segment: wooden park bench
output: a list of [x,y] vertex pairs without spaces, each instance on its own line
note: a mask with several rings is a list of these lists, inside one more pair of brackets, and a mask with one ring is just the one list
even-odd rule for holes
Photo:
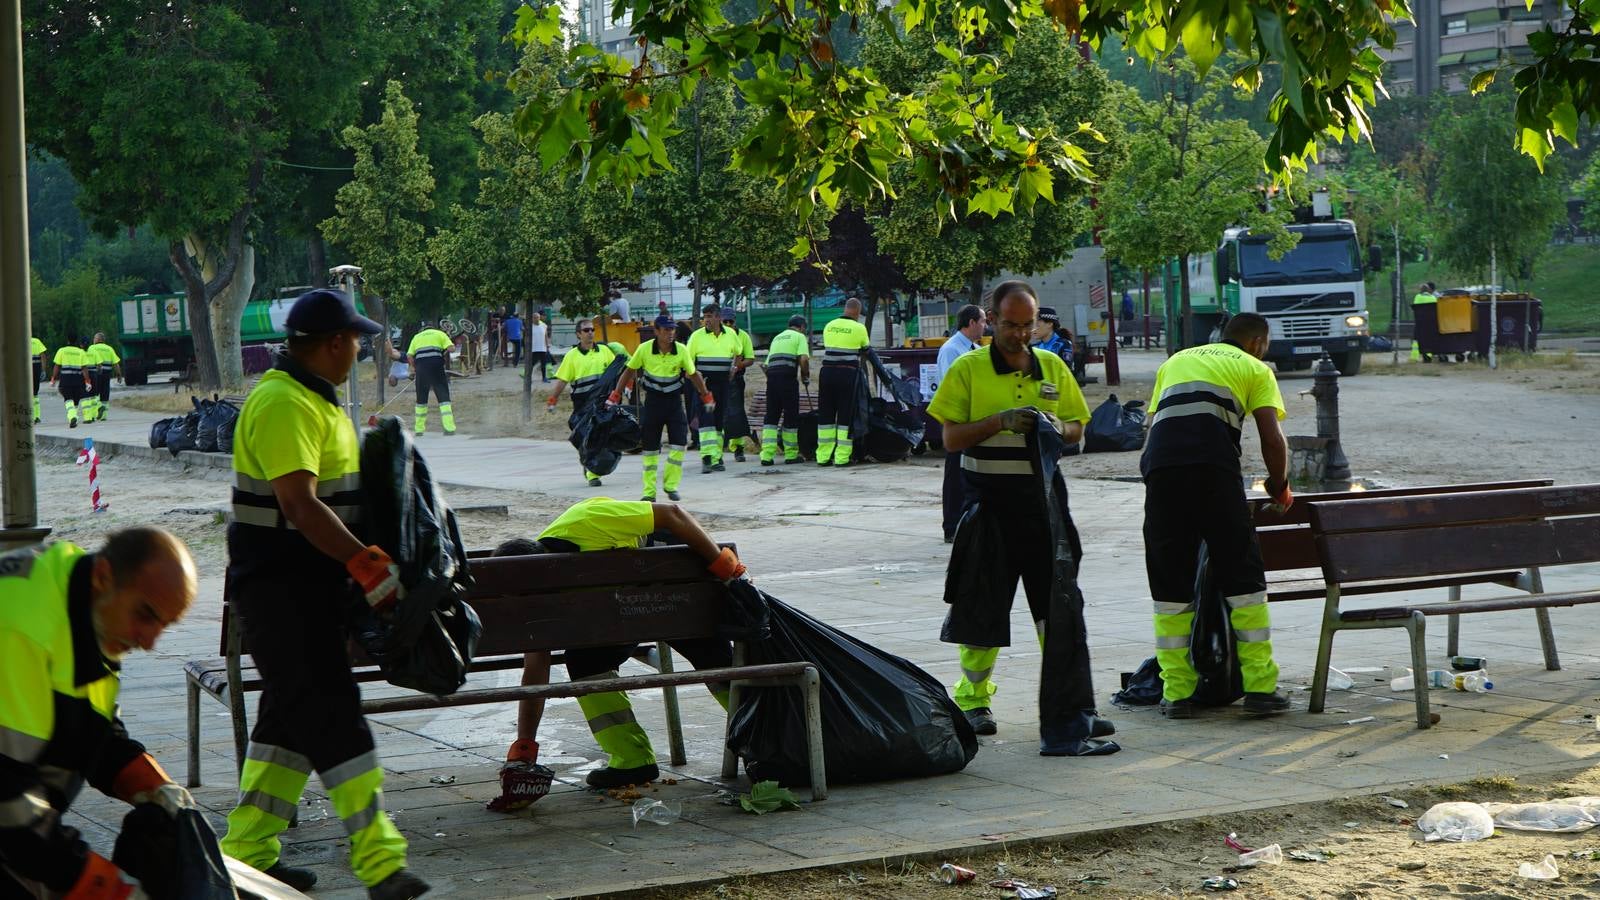
[[[1323,711],[1334,635],[1348,629],[1404,628],[1409,634],[1418,728],[1430,726],[1425,635],[1427,617],[1534,609],[1547,670],[1560,669],[1548,608],[1600,602],[1600,589],[1544,593],[1542,567],[1600,562],[1600,484],[1563,487],[1542,487],[1405,497],[1312,501],[1307,507],[1325,584],[1325,606],[1309,710]],[[1362,585],[1385,582],[1400,591],[1408,581],[1468,576],[1498,570],[1519,571],[1512,586],[1527,593],[1439,603],[1406,604],[1351,610],[1341,608],[1341,597]]]
[[[471,672],[521,670],[525,652],[552,651],[554,665],[563,663],[565,649],[633,645],[635,657],[658,667],[658,672],[614,678],[526,686],[474,687],[471,680],[453,695],[439,696],[416,693],[362,700],[363,713],[376,714],[651,688],[663,688],[672,766],[682,766],[687,761],[675,689],[681,685],[729,683],[729,722],[743,688],[793,685],[803,694],[813,800],[826,799],[818,672],[810,661],[744,666],[744,646],[736,642],[732,667],[675,672],[668,641],[715,637],[729,615],[728,589],[706,571],[704,562],[684,547],[657,547],[648,549],[491,558],[475,553],[471,564],[475,585],[468,598],[484,626]],[[236,623],[225,607],[222,631],[222,657],[189,661],[185,666],[188,696],[188,786],[200,785],[199,743],[200,694],[207,694],[230,707],[237,763],[241,765],[249,742],[244,695],[263,688]],[[352,646],[352,673],[358,682],[385,682],[383,674]],[[725,748],[722,775],[729,780],[738,776],[738,758]]]

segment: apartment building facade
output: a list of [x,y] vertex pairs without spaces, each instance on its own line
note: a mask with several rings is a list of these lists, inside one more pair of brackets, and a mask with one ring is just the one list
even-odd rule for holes
[[1467,91],[1473,75],[1494,65],[1497,60],[1524,62],[1532,59],[1527,36],[1550,25],[1558,28],[1567,16],[1561,0],[1536,0],[1531,10],[1523,0],[1415,0],[1412,6],[1415,22],[1396,23],[1396,47],[1391,51],[1379,50],[1386,60],[1384,83],[1391,94],[1429,94],[1440,89],[1453,94]]

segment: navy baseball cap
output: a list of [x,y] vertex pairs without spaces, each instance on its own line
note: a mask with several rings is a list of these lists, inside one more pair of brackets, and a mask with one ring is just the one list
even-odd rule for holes
[[349,294],[331,289],[316,289],[305,293],[296,298],[287,316],[286,326],[293,333],[311,335],[324,334],[351,329],[370,335],[380,334],[383,330],[381,325],[359,314]]
[[675,328],[675,321],[669,316],[665,315],[660,315],[654,321],[654,327],[659,328]]

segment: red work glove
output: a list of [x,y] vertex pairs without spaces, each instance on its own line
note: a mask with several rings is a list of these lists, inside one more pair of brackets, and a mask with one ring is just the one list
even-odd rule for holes
[[556,396],[553,394],[546,399],[547,412],[552,412],[555,410],[558,401]]
[[1268,507],[1277,513],[1282,514],[1292,507],[1294,500],[1288,481],[1284,480],[1278,490],[1274,490],[1272,479],[1268,479],[1264,486],[1264,488],[1272,502]]
[[364,549],[346,561],[346,569],[363,591],[367,602],[372,609],[380,612],[389,608],[403,593],[397,565],[388,554],[374,544]]
[[709,413],[714,413],[716,408],[714,397],[710,392],[706,392],[700,395],[700,400],[705,409]]
[[708,570],[712,575],[725,582],[730,581],[741,576],[746,572],[746,568],[740,561],[732,549],[724,547],[717,558],[708,565]]
[[120,770],[113,781],[112,795],[129,803],[144,802],[135,798],[152,796],[165,785],[173,784],[173,780],[148,752],[134,758]]
[[553,770],[536,762],[539,746],[534,740],[518,740],[512,744],[500,773],[502,789],[501,795],[489,801],[487,807],[490,811],[509,812],[526,808],[548,793],[553,781]]
[[614,407],[620,405],[622,398],[619,390],[613,390],[608,396],[606,400],[606,405]]
[[137,885],[124,881],[124,873],[108,859],[90,851],[82,873],[71,889],[64,896],[64,900],[144,900],[148,897]]

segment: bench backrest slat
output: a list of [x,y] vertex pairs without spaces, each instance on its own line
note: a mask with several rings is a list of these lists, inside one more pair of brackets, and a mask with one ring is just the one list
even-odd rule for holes
[[1416,528],[1430,529],[1477,523],[1534,520],[1549,517],[1600,514],[1600,484],[1435,495],[1389,499],[1379,498],[1310,503],[1312,528],[1318,534],[1381,531]]
[[1422,486],[1355,491],[1297,494],[1294,505],[1282,513],[1272,511],[1269,498],[1250,498],[1253,522],[1258,527],[1282,525],[1310,524],[1310,504],[1337,500],[1403,497],[1545,487],[1553,485],[1552,479],[1529,480]]
[[1316,542],[1323,561],[1324,579],[1331,584],[1426,575],[1447,575],[1507,568],[1513,569],[1600,561],[1600,514],[1566,518],[1504,521],[1436,527],[1319,534]]
[[1318,569],[1321,564],[1311,529],[1305,526],[1285,525],[1258,528],[1256,532],[1265,568],[1268,572],[1298,569]]

